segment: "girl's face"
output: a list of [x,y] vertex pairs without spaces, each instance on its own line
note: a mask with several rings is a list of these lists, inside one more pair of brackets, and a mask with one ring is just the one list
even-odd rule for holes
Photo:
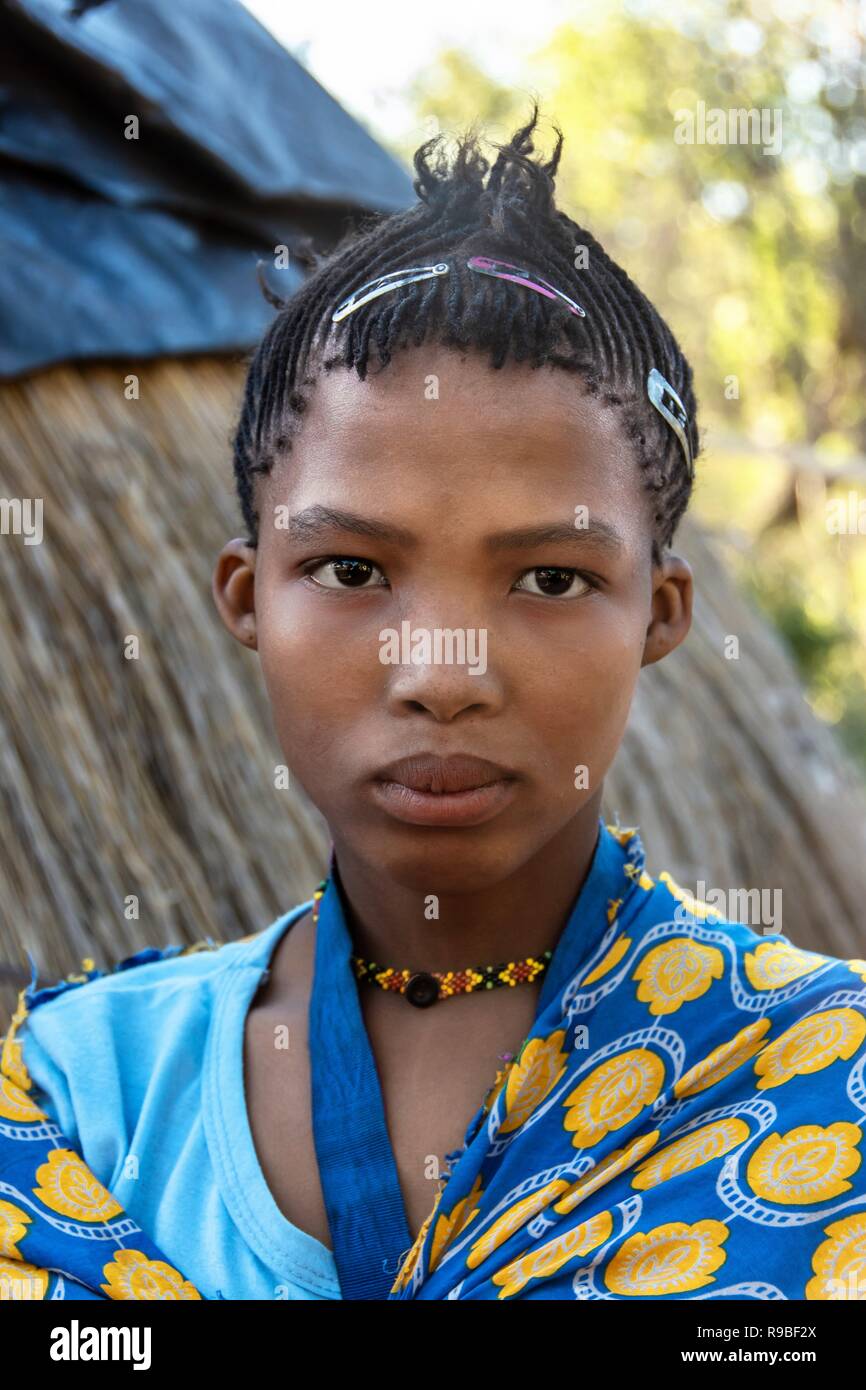
[[[217,560],[213,592],[226,625],[244,644],[257,647],[278,737],[289,771],[325,816],[335,845],[408,887],[476,891],[508,877],[551,841],[599,811],[602,783],[622,738],[640,669],[682,642],[691,622],[692,583],[689,567],[674,556],[655,571],[651,564],[651,504],[614,410],[583,394],[579,379],[562,370],[511,363],[493,371],[482,356],[427,345],[400,351],[385,369],[364,381],[340,367],[318,377],[293,448],[259,484],[259,547],[232,540]],[[497,764],[499,783],[475,798],[455,821],[380,775],[388,763],[419,755],[447,758],[459,753]]]

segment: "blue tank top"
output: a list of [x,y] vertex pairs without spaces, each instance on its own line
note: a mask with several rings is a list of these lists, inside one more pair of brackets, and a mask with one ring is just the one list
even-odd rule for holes
[[293,1225],[277,1207],[258,1161],[246,1107],[243,1074],[244,1024],[249,1007],[281,936],[312,905],[310,901],[294,908],[263,931],[244,940],[181,954],[179,948],[145,949],[110,972],[80,983],[67,982],[33,993],[19,1037],[23,1062],[33,1081],[31,1096],[76,1147],[90,1169],[181,1272],[209,1299],[340,1299],[335,1259],[324,1243]]

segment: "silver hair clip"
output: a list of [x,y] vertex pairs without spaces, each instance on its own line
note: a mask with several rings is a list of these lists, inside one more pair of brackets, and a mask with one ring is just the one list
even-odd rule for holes
[[356,309],[378,296],[398,287],[418,281],[447,273],[449,269],[448,263],[440,262],[433,265],[403,269],[380,276],[362,286],[343,301],[332,315],[332,322],[338,322]]
[[694,475],[691,451],[687,433],[688,423],[688,416],[681,400],[671,385],[654,366],[649,373],[647,380],[647,390],[650,401],[672,428],[680,441],[685,457],[690,478]]
[[[447,262],[438,262],[432,265],[406,268],[385,274],[367,282],[341,302],[332,315],[332,322],[338,322],[369,301],[396,288],[448,273],[450,268]],[[647,377],[648,398],[677,435],[684,453],[690,477],[693,473],[692,455],[687,433],[688,415],[677,393],[654,366]],[[468,269],[508,280],[534,290],[549,298],[563,301],[572,313],[585,318],[585,312],[580,305],[548,282],[515,265],[484,256],[475,256],[466,261]]]

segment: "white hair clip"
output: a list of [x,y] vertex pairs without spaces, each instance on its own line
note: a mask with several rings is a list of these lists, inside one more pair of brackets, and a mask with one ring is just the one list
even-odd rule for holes
[[332,315],[332,322],[338,322],[356,309],[378,296],[396,288],[418,281],[447,273],[449,269],[448,263],[440,262],[433,265],[403,269],[386,274],[366,283],[345,299],[341,303]]
[[[366,283],[343,300],[332,314],[332,322],[336,324],[358,308],[377,297],[400,287],[448,273],[450,267],[446,261],[430,265],[406,268],[381,275]],[[693,477],[693,464],[688,435],[688,415],[676,391],[654,366],[647,377],[647,392],[650,401],[677,435],[685,457],[690,478]],[[583,308],[564,293],[538,277],[533,278],[522,268],[487,257],[475,256],[466,263],[472,270],[512,281],[564,302],[571,312],[579,316],[586,316]]]

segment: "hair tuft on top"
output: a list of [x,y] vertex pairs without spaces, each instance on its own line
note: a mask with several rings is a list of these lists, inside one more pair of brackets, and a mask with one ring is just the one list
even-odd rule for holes
[[[257,545],[259,520],[255,504],[254,477],[270,471],[279,452],[290,449],[318,374],[341,365],[365,379],[370,363],[383,370],[396,351],[428,342],[487,354],[493,370],[512,359],[535,368],[547,365],[576,373],[587,391],[617,411],[654,503],[652,560],[659,563],[689,502],[693,480],[676,436],[647,398],[646,379],[655,366],[678,392],[689,418],[688,432],[693,461],[700,453],[691,367],[662,316],[596,239],[555,205],[555,183],[565,137],[557,126],[554,151],[548,160],[532,159],[539,107],[534,102],[531,118],[504,145],[490,142],[498,153],[492,163],[483,153],[475,126],[463,134],[450,161],[442,134],[425,141],[414,153],[416,203],[403,212],[368,214],[325,256],[305,242],[303,262],[311,270],[308,279],[286,302],[267,295],[278,311],[247,361],[247,377],[234,439],[234,470],[238,496],[250,544]],[[577,318],[562,304],[502,280],[470,271],[465,263],[472,255],[485,255],[519,264],[578,301],[587,317]],[[372,299],[335,324],[330,319],[341,300],[380,275],[444,260],[450,264],[449,274],[421,280]],[[587,262],[577,269],[578,251],[584,248]]]

